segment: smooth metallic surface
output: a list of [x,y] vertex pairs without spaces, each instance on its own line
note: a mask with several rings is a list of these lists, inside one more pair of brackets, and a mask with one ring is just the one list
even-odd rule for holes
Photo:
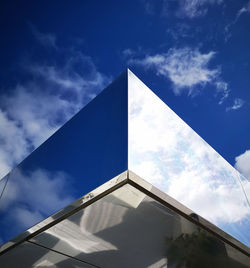
[[249,200],[250,184],[248,180],[241,175],[183,121],[143,83],[130,71],[128,74],[128,96],[129,115],[128,119],[129,147],[128,151],[129,169],[192,210],[250,247],[250,211]]
[[[147,195],[130,184],[126,184],[78,212],[43,232],[32,238],[31,241],[38,244],[100,267],[224,267],[249,267],[249,257],[222,241],[212,234],[201,228]],[[199,216],[193,213],[189,215],[199,221]]]
[[[87,266],[70,266],[69,258],[97,267],[177,267],[187,265],[184,267],[249,267],[249,249],[241,243],[230,237],[172,198],[139,177],[131,171],[126,171],[78,200],[56,214],[33,227],[34,232],[27,236],[23,235],[24,241],[6,249],[0,253],[0,268],[8,261],[8,267],[15,267],[15,259],[19,260],[20,256],[30,258],[29,263],[25,267],[37,267],[29,265],[41,261],[50,267],[61,267],[65,264],[69,267],[89,267]],[[23,250],[27,245],[26,240],[34,245],[50,251],[41,254],[28,250]],[[59,260],[50,257],[54,252],[67,257]],[[34,257],[30,257],[30,251]]]
[[0,201],[2,197],[2,196],[7,184],[8,180],[8,176],[5,176],[4,178],[0,180]]
[[250,252],[249,247],[242,243],[207,220],[201,216],[195,217],[189,216],[195,214],[194,212],[179,202],[157,188],[155,187],[147,181],[144,180],[137,175],[131,171],[128,171],[128,183],[130,184],[147,195],[161,203],[163,205],[174,211],[178,214],[202,228],[208,231],[220,239],[234,247],[249,256]]
[[83,195],[107,181],[107,178],[111,178],[124,171],[127,170],[127,144],[128,140],[127,123],[128,110],[127,103],[127,72],[125,72],[103,91],[85,107],[28,157],[16,168],[4,178],[0,185],[1,189],[8,177],[8,182],[4,190],[0,200],[0,244],[4,243],[39,222],[66,206]]
[[30,228],[16,237],[4,244],[0,248],[0,253],[7,250],[11,247],[13,247],[19,244],[33,236],[37,233],[39,233],[53,225],[84,207],[89,205],[93,202],[101,198],[110,192],[126,183],[128,179],[128,171],[126,171],[108,181],[99,187],[75,201],[46,219],[35,225]]
[[[66,206],[60,213],[64,217],[72,212],[78,205],[72,207],[67,205],[89,191],[125,170],[130,169],[153,185],[185,205],[186,209],[202,216],[208,226],[208,220],[246,245],[250,246],[250,223],[249,194],[250,188],[248,180],[242,176],[232,167],[188,126],[164,103],[136,77],[128,70],[123,74],[56,133],[8,175],[0,181],[0,188],[2,195],[0,201],[0,242],[5,243],[1,250],[11,247],[51,225],[54,221],[52,214]],[[55,222],[60,220],[61,215],[57,214]],[[19,237],[15,236],[22,233]]]
[[24,243],[20,245],[16,248],[8,252],[4,255],[0,257],[0,266],[3,268],[23,268],[40,267],[46,268],[44,267],[57,268],[66,268],[70,267],[79,268],[92,268],[97,267],[77,260],[61,254],[28,242],[24,242]]

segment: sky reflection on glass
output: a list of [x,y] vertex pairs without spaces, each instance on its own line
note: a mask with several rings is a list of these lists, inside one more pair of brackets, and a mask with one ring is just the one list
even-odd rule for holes
[[200,137],[164,103],[136,77],[130,71],[129,79],[129,168],[134,172],[152,184],[180,202],[227,232],[249,246],[250,244],[250,236],[248,231],[250,227],[250,213],[248,201],[246,196],[250,189],[250,183],[242,176],[229,164],[211,147]]
[[111,178],[127,169],[127,72],[118,77],[118,78],[58,131],[36,150],[8,175],[0,181],[0,189],[8,176],[8,182],[2,196],[0,203],[0,244],[1,244],[18,235],[33,225],[41,221],[78,198],[99,186]]
[[[188,268],[192,267],[244,267],[248,267],[248,258],[242,253],[203,229],[199,227],[161,203],[129,184],[126,184],[99,199],[65,219],[44,231],[33,237],[29,241],[44,247],[64,254],[86,262],[96,266],[94,267],[111,268],[146,267],[151,268],[184,267]],[[197,214],[195,219],[200,220]]]
[[250,213],[247,197],[250,191],[250,183],[242,176],[216,152],[186,124],[163,102],[134,75],[129,71],[124,73],[82,110],[0,182],[0,189],[4,188],[4,183],[9,178],[0,202],[0,244],[4,243],[55,212],[124,171],[128,168],[158,188],[247,245],[250,246]]

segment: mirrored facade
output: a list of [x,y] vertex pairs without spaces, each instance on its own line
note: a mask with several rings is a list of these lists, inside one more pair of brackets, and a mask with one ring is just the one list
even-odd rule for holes
[[58,253],[28,242],[25,242],[19,246],[11,251],[0,257],[0,263],[6,267],[13,267],[25,268],[30,267],[34,268],[43,267],[51,267],[56,268],[54,267],[66,268],[70,267],[81,268],[92,268],[97,267],[68,257],[62,254]]
[[[1,198],[0,203],[0,243],[3,244],[72,202],[113,177],[127,170],[131,170],[153,185],[183,204],[200,216],[208,220],[246,245],[250,246],[250,218],[249,201],[250,183],[231,166],[184,122],[163,102],[132,73],[128,70],[119,77],[58,131],[27,158],[16,168],[0,181]],[[98,245],[104,243],[107,248],[112,245],[94,238],[93,243]]]
[[[93,202],[88,201],[85,207],[71,214],[38,234],[31,237],[21,244],[11,249],[0,256],[0,264],[7,267],[14,267],[19,263],[23,264],[21,257],[26,257],[24,262],[26,266],[17,267],[40,267],[46,264],[55,267],[99,267],[108,268],[147,267],[152,268],[175,267],[232,267],[247,268],[250,263],[247,255],[228,243],[220,239],[218,235],[212,233],[198,224],[202,219],[195,213],[186,214],[190,211],[169,197],[160,192],[147,183],[136,177],[136,181],[130,180],[116,189],[99,198],[92,192],[93,198],[98,198]],[[183,216],[169,207],[175,203]]]
[[124,73],[85,107],[43,144],[11,172],[0,181],[1,198],[0,201],[0,244],[4,243],[18,235],[22,232],[54,213],[111,178],[127,169],[127,73]]
[[250,244],[250,213],[249,200],[250,184],[248,180],[241,175],[180,118],[143,83],[131,72],[129,72],[128,84],[129,106],[129,169],[148,181],[166,193],[222,229],[249,246]]

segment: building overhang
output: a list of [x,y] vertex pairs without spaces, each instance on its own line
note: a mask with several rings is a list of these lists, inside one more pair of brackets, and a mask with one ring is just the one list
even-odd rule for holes
[[[149,265],[159,262],[155,267],[165,267],[169,261],[174,261],[171,250],[177,242],[180,247],[181,240],[185,243],[189,241],[191,249],[185,248],[192,256],[198,254],[193,246],[200,239],[208,240],[215,246],[215,252],[209,252],[209,248],[202,248],[202,242],[199,246],[204,258],[213,257],[215,261],[218,255],[221,262],[241,265],[246,268],[249,263],[249,248],[189,209],[165,193],[161,191],[131,171],[127,170],[97,188],[26,231],[1,247],[0,263],[5,267],[15,267],[25,256],[26,267],[46,261],[50,261],[50,254],[58,254],[63,257],[59,263],[74,262],[84,263],[85,267],[131,267],[132,261],[138,265],[142,263]],[[137,239],[136,246],[140,245],[142,251],[146,251],[158,243],[162,246],[152,252],[152,256],[146,257],[144,261],[139,259],[143,257],[138,253],[138,260],[134,259],[124,259],[127,255],[127,250],[131,253],[140,249],[133,249],[133,239]],[[37,251],[37,259],[30,258],[30,254],[36,255]],[[127,232],[125,241],[123,232],[124,228]],[[118,232],[122,237],[115,238]],[[109,258],[110,266],[106,265]],[[144,238],[148,233],[149,239]],[[183,247],[188,246],[183,243]],[[164,224],[167,226],[165,231]]]

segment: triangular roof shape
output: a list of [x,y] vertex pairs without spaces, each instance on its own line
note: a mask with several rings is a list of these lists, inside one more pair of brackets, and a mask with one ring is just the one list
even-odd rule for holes
[[69,204],[73,201],[115,176],[129,169],[137,174],[150,183],[222,229],[242,242],[249,246],[250,242],[249,230],[250,224],[250,217],[247,193],[250,189],[248,181],[231,166],[184,122],[142,82],[128,69],[58,131],[28,157],[16,168],[0,181],[1,198],[0,203],[0,237],[5,242]]

